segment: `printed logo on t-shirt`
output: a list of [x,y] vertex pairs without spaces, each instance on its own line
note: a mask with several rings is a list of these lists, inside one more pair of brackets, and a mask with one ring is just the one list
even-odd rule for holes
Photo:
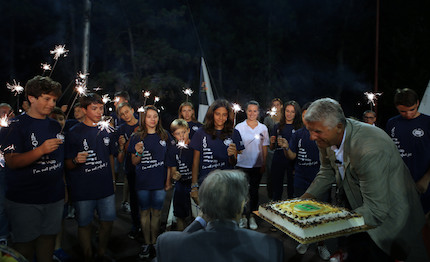
[[420,128],[416,128],[418,129],[414,129],[412,132],[412,134],[416,137],[420,137],[424,136],[424,131]]
[[191,128],[195,131],[197,131],[199,127],[198,126],[194,126]]
[[36,148],[38,146],[38,142],[36,138],[34,133],[31,133],[31,141],[33,148]]
[[233,144],[233,140],[231,138],[227,138],[223,141],[226,146],[229,146],[232,142]]
[[395,137],[395,128],[394,126],[391,130],[391,137]]
[[110,138],[109,137],[105,137],[104,136],[103,141],[105,145],[105,146],[109,146],[110,140]]
[[88,151],[89,147],[86,139],[84,139],[83,142],[83,147],[85,151]]
[[159,142],[161,146],[165,147],[166,145],[166,141],[162,140],[159,141],[161,142]]
[[207,139],[208,138],[204,137],[202,142],[203,148],[206,148],[207,146]]

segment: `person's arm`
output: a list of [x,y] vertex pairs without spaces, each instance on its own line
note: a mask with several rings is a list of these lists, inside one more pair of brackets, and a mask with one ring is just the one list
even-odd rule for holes
[[62,139],[52,138],[53,139],[48,139],[38,147],[33,150],[28,151],[24,153],[9,153],[5,154],[5,161],[10,169],[16,169],[25,167],[30,165],[39,159],[44,155],[48,154],[58,149],[59,145],[63,143]]
[[260,174],[263,174],[265,172],[266,168],[266,162],[268,151],[268,146],[263,146],[262,149],[262,165],[260,169]]
[[270,149],[273,150],[275,149],[276,136],[271,136],[270,139]]
[[192,186],[191,190],[190,195],[196,203],[197,204],[199,204],[198,199],[198,179],[200,160],[200,151],[196,150],[194,150],[193,158],[192,173]]
[[313,197],[310,198],[318,198],[324,195],[327,191],[331,189],[332,184],[336,183],[335,171],[331,165],[330,161],[328,157],[326,149],[319,148],[320,154],[320,170],[311,184],[308,188],[306,192]]
[[235,143],[231,143],[228,147],[227,149],[227,153],[229,158],[229,163],[233,166],[235,166],[237,163],[237,149]]
[[123,163],[124,159],[125,159],[126,151],[125,153],[126,144],[125,146],[126,142],[125,137],[122,135],[121,135],[118,140],[118,153],[117,158],[119,163]]
[[171,189],[172,187],[172,173],[174,168],[176,171],[176,167],[168,167],[167,170],[167,177],[165,185],[165,191],[167,191]]
[[143,152],[143,141],[136,143],[135,148],[136,153],[131,155],[132,164],[135,165],[139,164],[139,161],[140,163]]
[[86,159],[88,155],[88,152],[84,151],[80,152],[78,152],[78,154],[72,159],[65,159],[65,164],[66,168],[70,170],[76,168],[78,165],[86,162]]
[[285,138],[278,138],[278,145],[283,148],[284,154],[288,159],[293,160],[296,158],[297,154],[292,151],[288,142]]
[[422,178],[420,179],[416,182],[416,184],[417,188],[420,193],[423,194],[428,190],[428,188],[430,181],[430,170],[429,168]]

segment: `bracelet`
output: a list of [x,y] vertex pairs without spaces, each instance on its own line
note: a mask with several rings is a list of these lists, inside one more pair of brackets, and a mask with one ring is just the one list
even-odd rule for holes
[[197,192],[198,190],[199,189],[195,188],[190,191],[191,192]]
[[287,151],[291,148],[290,147],[286,148],[282,148]]
[[77,160],[76,162],[76,157],[72,159],[72,163],[75,165],[78,165]]
[[138,156],[143,157],[143,154],[137,152],[136,151],[135,156]]
[[199,188],[199,184],[197,183],[193,183],[191,186],[192,190],[194,188]]

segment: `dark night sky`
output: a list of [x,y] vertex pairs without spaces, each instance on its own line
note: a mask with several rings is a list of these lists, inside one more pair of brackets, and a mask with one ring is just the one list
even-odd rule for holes
[[[92,2],[91,25],[90,86],[102,86],[105,93],[113,94],[115,90],[126,89],[135,97],[139,97],[139,90],[148,89],[160,95],[169,113],[173,115],[184,96],[180,96],[180,91],[185,85],[194,89],[193,102],[197,103],[197,89],[199,78],[199,59],[203,52],[219,95],[235,102],[244,103],[250,99],[256,99],[265,106],[274,96],[287,100],[295,99],[301,104],[326,95],[341,101],[347,115],[359,117],[362,111],[368,109],[363,93],[374,89],[376,2],[352,0],[276,1],[199,1],[195,0],[172,1],[105,0]],[[0,86],[1,102],[9,102],[16,108],[16,99],[6,88],[6,83],[15,79],[23,85],[33,76],[41,73],[40,64],[44,62],[54,63],[49,52],[56,44],[65,44],[70,51],[68,56],[59,60],[52,77],[66,89],[80,70],[82,46],[83,1],[59,0],[16,1],[2,0],[0,7],[0,32],[2,36],[0,43]],[[422,96],[430,78],[430,54],[427,49],[430,39],[429,1],[415,1],[411,3],[394,0],[381,3],[380,16],[379,91],[383,92],[378,108],[381,124],[385,125],[386,119],[396,113],[392,104],[393,93],[396,88],[411,87]],[[59,103],[69,103],[71,94],[67,94]],[[130,35],[133,36],[134,58],[130,44]],[[143,101],[140,97],[133,102],[138,105]]]

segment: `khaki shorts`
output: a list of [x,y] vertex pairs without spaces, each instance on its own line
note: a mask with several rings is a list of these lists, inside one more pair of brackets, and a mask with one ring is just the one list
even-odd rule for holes
[[6,211],[11,230],[12,241],[18,243],[29,242],[34,240],[43,235],[55,235],[60,232],[62,217],[64,206],[64,200],[61,200],[54,203],[44,204],[24,204],[6,200]]

